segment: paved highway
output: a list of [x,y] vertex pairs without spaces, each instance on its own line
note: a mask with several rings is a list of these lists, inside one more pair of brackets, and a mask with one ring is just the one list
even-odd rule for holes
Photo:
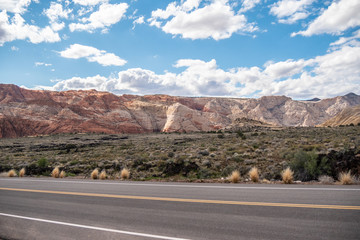
[[236,184],[204,184],[135,182],[42,179],[30,178],[0,178],[0,239],[287,239],[360,239],[360,186],[280,185]]

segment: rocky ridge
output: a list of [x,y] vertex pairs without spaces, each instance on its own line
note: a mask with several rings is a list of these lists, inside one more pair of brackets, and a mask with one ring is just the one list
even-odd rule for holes
[[30,90],[9,84],[0,84],[0,137],[15,137],[61,133],[80,132],[130,133],[211,131],[222,129],[237,123],[238,119],[248,119],[264,123],[267,126],[316,126],[333,117],[347,107],[355,106],[360,104],[360,96],[352,93],[347,95],[318,101],[297,101],[285,96],[265,96],[258,99],[204,97],[179,97],[163,95],[151,95],[145,96],[125,95],[119,96],[106,92],[100,92],[93,90],[68,91],[60,92],[40,90]]
[[351,124],[356,125],[360,124],[360,105],[359,105],[351,107],[347,108],[346,108],[336,115],[318,126],[323,127],[329,126],[334,127],[344,125],[349,125]]

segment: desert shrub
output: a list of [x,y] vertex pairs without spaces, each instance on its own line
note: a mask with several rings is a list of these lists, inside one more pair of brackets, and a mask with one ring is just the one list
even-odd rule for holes
[[351,173],[350,169],[348,172],[341,172],[339,175],[339,180],[342,185],[349,185],[353,184],[354,180],[354,178],[351,174]]
[[94,169],[91,174],[91,178],[94,179],[98,179],[99,172],[98,169]]
[[26,172],[25,169],[26,168],[22,168],[19,172],[19,177],[24,177]]
[[48,160],[45,158],[40,158],[37,162],[38,167],[41,168],[46,168],[48,165]]
[[328,175],[331,171],[331,167],[329,159],[325,156],[321,157],[316,154],[315,151],[308,152],[300,150],[294,154],[290,163],[291,169],[293,169],[295,174],[294,174],[296,178],[305,181],[313,180],[317,179],[321,175]]
[[8,177],[15,177],[16,175],[15,169],[14,171],[13,169],[8,172]]
[[330,184],[334,183],[334,179],[330,176],[326,175],[323,175],[318,178],[320,183],[325,184]]
[[106,169],[102,170],[100,174],[99,179],[104,180],[107,178],[106,170],[104,170]]
[[251,181],[255,182],[259,182],[259,177],[258,168],[254,167],[249,171],[249,176],[251,180]]
[[241,130],[237,130],[236,132],[237,136],[238,137],[244,140],[246,139],[246,137],[242,131]]
[[221,175],[221,176],[226,177],[228,177],[235,169],[236,171],[236,167],[234,166],[230,166],[232,165],[228,166],[227,166],[222,170]]
[[352,173],[356,175],[360,175],[360,158],[356,155],[360,154],[360,150],[350,149],[345,149],[341,151],[332,151],[326,155],[324,156],[328,159],[330,166],[330,174],[328,174],[334,178],[334,179],[338,178],[340,172],[345,172],[349,170],[351,170]]
[[63,169],[60,173],[59,177],[61,178],[65,178],[66,176],[66,174],[64,170]]
[[293,176],[294,172],[289,168],[291,167],[286,168],[283,172],[282,170],[281,177],[282,175],[282,180],[285,184],[289,184],[293,183]]
[[55,167],[51,173],[51,176],[54,178],[59,178],[59,176],[60,172],[59,167]]
[[130,175],[130,173],[128,169],[126,168],[122,169],[122,170],[120,174],[120,178],[123,179],[129,179]]
[[234,183],[238,183],[240,180],[240,172],[238,170],[234,170],[236,171],[233,171],[229,177],[228,177],[231,182]]
[[197,171],[197,178],[200,179],[205,179],[213,177],[213,172],[209,169],[205,168],[201,168],[201,169]]

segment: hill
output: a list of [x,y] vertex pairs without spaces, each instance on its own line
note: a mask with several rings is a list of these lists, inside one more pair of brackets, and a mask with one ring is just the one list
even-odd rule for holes
[[266,125],[277,126],[315,126],[322,123],[331,118],[346,108],[360,104],[360,96],[353,94],[316,101],[297,101],[285,96],[266,96],[256,99],[233,98],[197,97],[179,97],[164,95],[149,95],[145,96],[127,95],[118,96],[111,93],[92,90],[82,91],[66,91],[62,92],[39,90],[30,90],[9,84],[0,84],[0,137],[15,137],[75,132],[120,133],[180,132],[212,131],[222,129],[237,124],[238,119],[248,119],[258,121]]

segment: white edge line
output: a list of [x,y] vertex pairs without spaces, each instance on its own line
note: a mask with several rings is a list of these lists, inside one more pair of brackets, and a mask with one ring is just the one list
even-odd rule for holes
[[137,183],[122,183],[118,182],[110,183],[112,182],[88,181],[68,181],[50,180],[28,179],[24,180],[20,179],[12,179],[0,178],[0,181],[19,181],[36,182],[59,183],[68,183],[91,184],[115,185],[138,186],[161,187],[170,187],[193,188],[205,188],[228,189],[243,189],[258,190],[256,189],[263,190],[304,190],[327,191],[360,191],[360,188],[354,189],[356,188],[306,188],[300,187],[296,188],[286,187],[254,187],[248,186],[250,187],[236,186],[214,186],[202,185],[204,186],[199,185],[169,184],[159,184],[149,183],[145,184]]
[[0,213],[0,216],[3,216],[10,217],[35,221],[48,223],[61,225],[80,228],[89,229],[93,230],[110,232],[136,236],[137,236],[160,239],[173,240],[189,240],[187,239],[170,237],[166,236],[157,235],[141,233],[126,231],[113,229],[98,227],[91,226],[78,224],[63,222],[44,219],[28,217],[24,216],[15,215],[3,213]]

